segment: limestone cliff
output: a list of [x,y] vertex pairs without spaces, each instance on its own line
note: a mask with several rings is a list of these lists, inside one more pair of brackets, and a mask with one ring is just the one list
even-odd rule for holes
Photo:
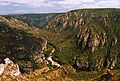
[[[63,45],[62,47],[61,44],[60,43],[61,48],[60,46],[61,50],[63,46],[65,50],[66,48],[70,50],[76,48],[79,50],[79,56],[76,52],[76,49],[74,51],[73,56],[75,57],[77,57],[76,64],[78,68],[83,69],[96,69],[100,68],[105,67],[113,68],[114,66],[119,65],[119,63],[117,59],[119,59],[118,54],[119,56],[119,51],[120,47],[119,43],[120,37],[120,22],[119,24],[120,18],[120,10],[118,9],[82,9],[80,10],[75,10],[62,14],[58,16],[49,23],[46,29],[49,31],[50,31],[57,34],[59,33],[62,40],[59,42],[64,44]],[[68,40],[70,41],[69,44],[74,45],[76,42],[77,47],[68,47],[66,43],[66,40],[68,44]],[[68,52],[64,50],[65,53],[67,53],[63,55],[67,55]],[[71,54],[71,59],[73,58]],[[65,46],[65,43],[66,45],[66,47],[64,47]],[[66,58],[65,56],[64,58]],[[76,53],[76,56],[75,55]],[[56,56],[57,58],[57,55]]]
[[[30,33],[31,31],[29,27],[28,28],[27,24],[23,23],[23,22],[13,18],[7,19],[3,17],[0,16],[0,62],[4,61],[2,60],[8,57],[9,58],[15,62],[15,63],[19,64],[21,72],[25,72],[29,73],[34,71],[34,67],[37,67],[37,64],[43,62],[45,59],[43,52],[44,52],[46,47],[47,41],[45,39],[41,38],[38,36],[33,36],[33,33],[37,31],[32,31],[32,33]],[[37,29],[32,28],[35,30]]]
[[20,72],[18,64],[14,64],[9,58],[5,58],[5,60],[4,58],[5,64],[0,64],[0,75],[2,75],[2,77],[0,77],[1,78],[8,77],[6,76],[11,76],[13,79],[18,77],[18,75],[19,77],[21,73]]

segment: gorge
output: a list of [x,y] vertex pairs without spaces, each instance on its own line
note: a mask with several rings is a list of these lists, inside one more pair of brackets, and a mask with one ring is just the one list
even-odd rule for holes
[[[40,81],[48,81],[52,80],[57,81],[78,81],[82,80],[87,81],[119,81],[120,79],[120,23],[120,9],[114,8],[104,8],[102,9],[84,9],[74,10],[64,13],[39,14],[30,14],[8,15],[1,15],[0,18],[0,63],[4,63],[3,59],[8,58],[13,61],[14,64],[17,64],[16,67],[20,66],[19,67],[20,72],[20,76],[16,78],[13,78],[7,77],[9,74],[8,75],[4,74],[2,76],[0,75],[1,80],[9,79],[12,80],[14,79],[19,80],[26,80],[31,81],[35,80]],[[2,74],[3,73],[1,67],[4,65],[0,65],[0,70],[1,68],[0,74]],[[23,78],[21,78],[22,75]]]

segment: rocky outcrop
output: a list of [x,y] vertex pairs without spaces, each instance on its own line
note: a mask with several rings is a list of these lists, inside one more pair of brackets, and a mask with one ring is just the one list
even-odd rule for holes
[[[64,47],[64,46],[66,42],[64,41],[69,40],[70,42],[69,41],[70,45],[70,49],[72,45],[73,44],[75,44],[76,41],[77,48],[74,50],[78,49],[77,50],[79,49],[79,55],[75,55],[77,56],[76,64],[78,68],[83,69],[98,69],[103,67],[107,67],[112,68],[116,66],[117,65],[119,65],[118,60],[119,56],[118,58],[119,51],[117,50],[120,49],[119,41],[120,39],[120,31],[119,17],[120,19],[119,9],[83,9],[81,10],[75,10],[62,14],[58,16],[54,19],[48,24],[47,29],[52,32],[59,33],[61,34],[61,38],[64,39],[64,40],[59,43],[64,42],[63,47],[69,49],[69,47]],[[110,52],[113,50],[118,51],[114,53],[112,53]],[[113,47],[113,48],[115,47],[119,49],[110,49]],[[73,43],[72,43],[74,39],[75,42]],[[72,60],[72,56],[71,54],[71,58]],[[74,49],[75,45],[73,48]],[[65,54],[67,53],[66,51]],[[62,53],[61,56],[62,58]]]
[[4,58],[5,64],[0,64],[0,75],[5,76],[9,75],[14,78],[20,75],[21,74],[19,68],[18,64],[14,64],[9,58],[6,58],[5,60]]
[[11,17],[8,19],[4,18],[6,17],[0,16],[0,22],[3,22],[8,24],[12,27],[15,28],[24,29],[28,29],[28,25],[25,23],[21,21],[19,21],[19,20],[12,17]]
[[79,58],[76,62],[77,68],[85,70],[88,69],[89,65],[88,64],[88,60],[87,60],[84,58]]
[[[0,21],[0,61],[1,63],[3,59],[8,57],[9,58],[15,62],[15,63],[19,64],[21,72],[25,72],[30,73],[34,71],[33,67],[37,67],[33,65],[43,62],[44,62],[45,58],[43,52],[44,52],[46,47],[47,41],[42,38],[41,38],[38,36],[33,36],[33,35],[30,30],[25,31],[26,27],[28,29],[30,28],[26,25],[21,23],[23,23],[23,22],[20,21],[13,18],[9,20],[10,19],[5,19],[4,17],[0,17],[1,18]],[[36,31],[31,31],[34,32]],[[21,27],[20,25],[21,24]]]
[[106,57],[104,66],[105,65],[108,69],[112,69],[118,64],[119,66],[119,59],[118,61],[119,57],[118,58],[119,55],[117,50],[114,50],[118,48],[113,49],[112,47],[110,50],[111,51],[109,51],[107,56]]
[[[70,33],[72,33],[72,31],[76,34],[78,46],[82,48],[83,49],[90,48],[88,49],[92,51],[92,52],[96,50],[97,50],[98,47],[102,47],[106,45],[106,43],[109,44],[106,42],[112,43],[112,45],[115,45],[118,41],[118,39],[116,35],[114,35],[118,33],[114,32],[113,26],[115,25],[116,27],[115,21],[111,18],[115,16],[111,14],[113,13],[108,10],[103,9],[103,10],[98,9],[99,14],[95,14],[98,12],[96,12],[97,10],[95,11],[91,9],[90,10],[86,10],[82,9],[84,10],[75,10],[74,12],[74,10],[58,16],[54,19],[53,18],[52,22],[48,24],[47,29],[51,31],[57,32],[58,33],[62,32],[71,31]],[[119,14],[117,14],[117,9],[116,12],[114,14],[116,15],[115,18],[119,17]],[[113,22],[114,23],[113,25],[109,24]],[[102,11],[104,12],[102,15]],[[114,30],[116,31],[117,31],[119,30]]]
[[90,49],[93,53],[93,51],[97,50],[98,47],[103,47],[105,44],[107,40],[106,32],[100,27],[95,24],[95,22],[94,22],[90,19],[88,23],[83,27],[81,27],[78,35],[77,36],[77,40],[79,47],[81,47],[83,49]]
[[[60,14],[58,13],[48,13],[44,14],[24,14],[20,15],[20,14],[16,16],[10,16],[12,15],[8,16],[10,15],[3,16],[8,19],[12,17],[13,20],[13,18],[17,21],[17,20],[24,21],[22,22],[26,23],[31,27],[35,26],[35,27],[39,28],[44,29],[49,22],[58,15]],[[14,23],[14,20],[13,21]],[[17,23],[17,22],[16,22],[16,23]]]

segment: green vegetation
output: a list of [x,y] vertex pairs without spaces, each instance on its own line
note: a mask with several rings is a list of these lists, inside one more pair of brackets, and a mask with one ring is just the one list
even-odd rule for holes
[[47,49],[44,53],[46,58],[48,58],[50,54],[53,49],[53,47],[51,45],[47,44]]
[[6,17],[8,19],[12,17],[20,20],[24,22],[25,23],[26,23],[30,26],[32,26],[30,27],[34,26],[38,28],[43,29],[47,26],[50,21],[58,15],[60,14],[58,13],[46,13],[44,14],[27,14],[19,15],[21,14],[15,15],[4,15],[4,17]]
[[[34,58],[36,57],[34,56],[38,57],[38,56],[42,49],[42,44],[43,46],[44,41],[43,39],[39,37],[39,38],[34,35],[33,36],[33,32],[32,29],[36,30],[36,28],[31,28],[30,30],[30,27],[26,26],[24,28],[24,24],[21,24],[21,27],[23,28],[19,28],[19,23],[20,25],[21,21],[17,21],[16,25],[15,23],[14,25],[14,18],[12,22],[11,21],[6,19],[6,20],[10,22],[6,22],[4,18],[2,18],[1,20],[0,18],[1,23],[0,21],[0,60],[1,58],[0,62],[2,63],[3,59],[8,58],[9,58],[19,65],[22,72],[26,72],[29,73],[29,72],[34,70],[32,69],[38,68],[37,65],[39,66],[37,62],[34,61],[38,58]],[[27,71],[23,71],[26,69],[27,67]],[[42,59],[42,56],[41,57]]]
[[[119,55],[119,51],[120,47],[119,41],[120,35],[120,22],[119,24],[120,10],[118,9],[84,9],[80,10],[75,10],[62,14],[58,16],[48,24],[48,28],[46,29],[50,32],[51,30],[51,33],[56,34],[55,36],[53,35],[49,38],[47,39],[49,40],[53,38],[57,39],[51,42],[55,45],[57,49],[55,53],[53,54],[54,56],[54,60],[59,62],[61,64],[69,64],[73,65],[75,64],[75,60],[79,58],[79,57],[83,57],[86,62],[88,61],[89,62],[88,67],[90,69],[95,68],[93,69],[97,69],[97,67],[95,67],[100,61],[103,65],[107,65],[106,62],[107,58],[110,61],[117,59],[119,59],[120,58],[115,56]],[[101,43],[104,39],[105,40],[105,44],[100,43],[97,47],[94,47],[91,43],[90,41],[94,42],[95,37],[93,36],[97,35],[101,38],[95,38],[99,41],[100,39]],[[91,35],[92,38],[88,37],[86,40],[87,42],[85,43],[85,35],[87,38],[87,34]],[[90,51],[94,48],[95,48],[95,51],[93,52]],[[101,65],[98,67],[106,67]],[[56,35],[59,34],[59,36]],[[105,36],[102,35],[106,34],[105,35]],[[88,58],[85,57],[88,56]],[[76,58],[76,59],[73,58],[77,57]],[[119,65],[119,63],[116,64]],[[76,37],[79,36],[81,37]],[[88,45],[83,45],[86,44]],[[60,40],[61,39],[63,40]]]
[[[55,52],[53,54],[53,60],[59,63],[62,67],[58,69],[50,71],[47,73],[43,73],[44,78],[47,75],[51,76],[55,72],[60,71],[61,74],[58,74],[62,77],[56,78],[56,77],[49,80],[63,80],[63,79],[66,75],[68,79],[69,78],[73,80],[85,80],[89,81],[94,80],[102,81],[107,80],[111,80],[115,81],[119,80],[120,60],[120,13],[120,9],[111,9],[107,8],[109,9],[88,9],[74,10],[66,13],[60,14],[32,14],[5,16],[6,18],[13,17],[18,19],[26,23],[30,26],[32,26],[24,30],[25,31],[29,34],[34,34],[32,35],[27,35],[27,37],[22,44],[24,45],[28,45],[28,49],[29,49],[30,46],[28,44],[29,41],[25,42],[28,38],[29,40],[32,38],[31,42],[30,40],[30,45],[35,45],[35,47],[38,47],[39,43],[38,41],[41,41],[41,39],[37,39],[37,37],[42,37],[46,39],[48,43],[47,45],[47,49],[44,53],[45,57],[47,58],[51,52],[53,48],[55,48]],[[107,73],[106,69],[110,69],[112,74],[111,73],[109,77],[109,72]],[[33,66],[37,67],[35,63],[33,61]],[[50,63],[49,67],[53,67],[54,68]],[[2,53],[3,52],[5,50],[1,49]],[[46,20],[47,16],[49,18]],[[65,76],[62,76],[62,74],[65,75]],[[37,29],[40,28],[41,30]]]

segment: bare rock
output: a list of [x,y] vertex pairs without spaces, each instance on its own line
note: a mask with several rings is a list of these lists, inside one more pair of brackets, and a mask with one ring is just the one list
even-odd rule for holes
[[88,60],[87,62],[85,58],[79,58],[76,62],[77,67],[80,69],[87,69],[89,65],[88,64]]
[[6,58],[5,60],[4,58],[5,64],[0,64],[0,75],[10,75],[12,77],[16,77],[20,75],[21,74],[19,68],[19,66],[18,65],[13,63],[9,58]]

